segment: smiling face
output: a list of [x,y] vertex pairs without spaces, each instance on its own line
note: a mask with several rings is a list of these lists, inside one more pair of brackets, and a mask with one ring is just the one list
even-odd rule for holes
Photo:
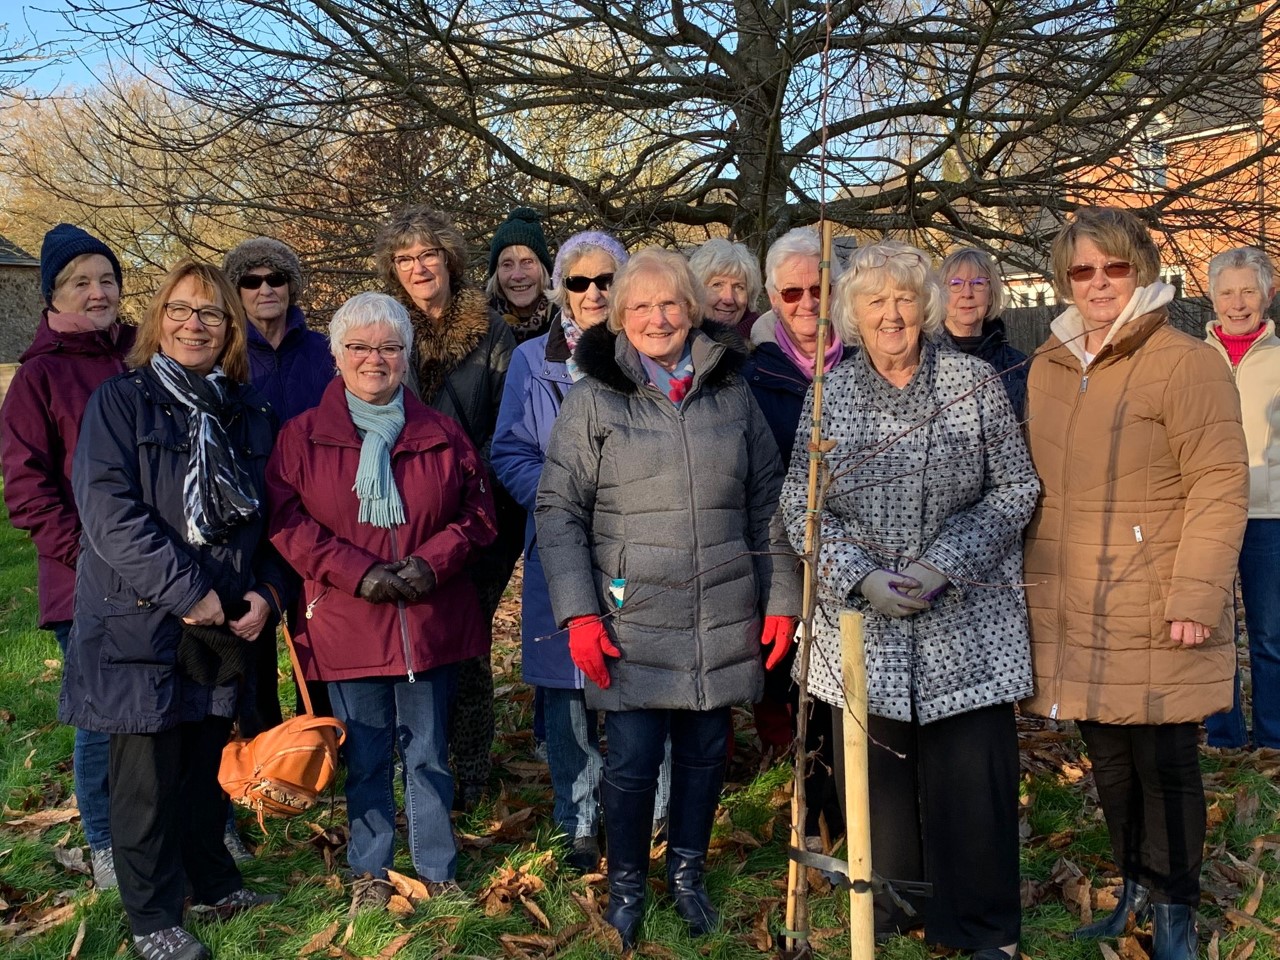
[[[776,270],[776,290],[772,290],[769,295],[771,307],[792,341],[806,356],[813,357],[816,351],[820,300],[813,293],[820,285],[820,272],[818,258],[808,255],[791,257],[783,261]],[[789,303],[783,294],[790,298],[796,291],[800,291],[799,299]]]
[[1126,308],[1138,285],[1136,269],[1131,268],[1127,276],[1116,278],[1108,277],[1103,268],[1109,263],[1118,263],[1122,258],[1108,254],[1087,237],[1079,237],[1070,264],[1096,267],[1093,276],[1085,281],[1071,280],[1071,298],[1089,330],[1105,333]]
[[1251,267],[1224,268],[1218,275],[1212,301],[1215,314],[1224,332],[1230,335],[1240,336],[1252,333],[1265,321],[1265,312],[1275,293],[1275,286],[1264,290],[1259,282],[1258,272]]
[[651,358],[669,370],[680,360],[692,323],[686,302],[671,279],[657,272],[646,272],[635,277],[630,287],[627,303],[622,304],[623,331],[630,343],[642,354]]
[[[281,286],[274,286],[264,281],[255,289],[240,287],[239,294],[249,320],[261,329],[283,318],[287,311],[289,300],[289,287],[287,279]],[[244,276],[282,278],[282,274],[270,267],[260,266],[248,270]]]
[[918,362],[920,354],[920,341],[924,318],[924,298],[920,293],[889,281],[879,289],[859,294],[854,298],[853,311],[862,344],[875,368],[881,372],[912,367]]
[[[576,293],[566,288],[566,308],[569,315],[579,327],[584,330],[605,320],[608,314],[609,290],[601,290],[594,282],[583,293]],[[577,259],[565,269],[564,276],[591,277],[613,273],[617,269],[613,259],[609,254],[597,247],[587,247]]]
[[[438,316],[448,306],[450,299],[450,274],[444,249],[421,242],[416,242],[396,250],[393,257],[397,279],[417,307],[430,316]],[[401,262],[402,258],[413,258]]]
[[[383,405],[391,400],[402,382],[408,363],[407,351],[400,335],[393,327],[381,322],[348,330],[335,361],[345,386],[353,395],[370,404]],[[389,356],[383,356],[378,348],[391,348],[396,346],[402,348]],[[369,354],[362,358],[356,356],[356,352],[365,353]]]
[[745,278],[735,274],[719,274],[709,278],[706,283],[706,304],[707,316],[714,321],[729,325],[735,325],[742,320],[747,308],[747,284]]
[[100,254],[81,255],[71,262],[69,273],[53,291],[51,297],[52,308],[56,313],[78,314],[89,318],[97,329],[104,329],[117,319],[120,299],[120,289],[110,261]]
[[956,269],[945,281],[944,286],[947,292],[945,324],[949,331],[958,336],[975,336],[979,334],[990,307],[991,299],[990,279],[972,263],[961,262]]
[[[166,313],[161,316],[160,351],[192,372],[202,376],[207,375],[221,358],[231,320],[228,316],[220,325],[206,326],[193,311],[185,321],[174,321]],[[183,304],[196,310],[212,308],[227,312],[216,291],[207,292],[195,276],[187,276],[174,287],[166,302],[172,304]]]
[[504,249],[499,256],[496,271],[498,285],[508,305],[515,309],[527,309],[535,303],[543,292],[541,284],[542,270],[536,254],[531,248],[521,245],[513,245]]

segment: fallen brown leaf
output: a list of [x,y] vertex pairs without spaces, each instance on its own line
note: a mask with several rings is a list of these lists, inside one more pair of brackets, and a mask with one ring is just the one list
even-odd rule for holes
[[78,960],[85,937],[86,933],[86,918],[82,915],[77,932],[67,956],[67,960]]
[[1119,955],[1112,947],[1105,942],[1099,941],[1097,945],[1104,959],[1105,960],[1120,960]]
[[323,930],[313,936],[297,953],[300,958],[327,948],[332,942],[341,927],[341,922],[335,921]]
[[415,911],[413,903],[407,898],[398,894],[390,896],[387,905],[387,911],[392,914],[398,916],[405,916],[412,915]]
[[771,901],[766,901],[757,912],[752,922],[751,929],[751,943],[759,952],[770,952],[773,948],[774,942],[769,923],[769,918],[773,905]]
[[1265,873],[1259,872],[1253,890],[1245,904],[1242,911],[1252,916],[1255,915],[1260,905],[1264,892],[1266,877]]
[[520,896],[520,902],[522,906],[531,917],[545,929],[551,929],[551,925],[549,920],[545,914],[535,902],[527,896]]
[[1265,923],[1246,913],[1234,908],[1227,908],[1224,912],[1224,919],[1236,928],[1245,927],[1265,933],[1269,936],[1275,937],[1279,932]]
[[376,956],[378,960],[392,960],[398,953],[416,934],[417,930],[412,930],[404,933],[389,942]]
[[1121,960],[1149,960],[1149,956],[1135,937],[1131,936],[1120,937],[1118,944],[1119,952]]
[[29,815],[6,821],[5,826],[19,830],[33,832],[40,832],[56,825],[69,822],[79,818],[79,810],[74,807],[63,807],[54,809],[38,811]]
[[400,896],[412,902],[429,899],[430,897],[426,885],[416,878],[409,877],[392,870],[387,870],[387,878]]
[[1253,953],[1257,945],[1256,939],[1249,939],[1235,947],[1228,956],[1226,960],[1247,960]]
[[1207,946],[1207,960],[1220,960],[1220,935],[1218,931],[1214,929]]
[[92,875],[91,865],[85,861],[83,848],[77,847],[68,848],[56,846],[52,850],[54,859],[57,863],[70,872],[88,876]]

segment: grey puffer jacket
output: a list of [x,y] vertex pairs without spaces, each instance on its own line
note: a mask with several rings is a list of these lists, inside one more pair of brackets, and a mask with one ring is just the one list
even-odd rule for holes
[[[603,691],[588,680],[584,691],[590,708],[618,711],[646,708],[708,710],[757,699],[763,683],[760,640],[764,613],[795,613],[793,609],[770,609],[776,566],[768,554],[770,525],[782,479],[782,467],[774,439],[739,370],[746,359],[741,339],[729,329],[711,323],[690,332],[694,384],[678,407],[647,381],[635,348],[601,324],[584,332],[574,357],[587,376],[568,393],[552,431],[537,496],[537,536],[556,623],[563,626],[573,617],[614,613],[604,623],[623,656],[608,659],[612,685]],[[621,608],[610,591],[616,580],[624,581]],[[779,581],[793,564],[780,563]],[[778,596],[772,600],[785,606],[794,601]]]
[[[986,362],[924,341],[919,369],[905,389],[895,388],[874,371],[863,351],[828,374],[824,403],[824,437],[838,445],[825,456],[832,478],[822,509],[818,602],[808,685],[815,696],[843,708],[839,623],[841,607],[863,607],[869,710],[873,715],[907,722],[914,715],[923,723],[1026,696],[1032,687],[1026,604],[1021,587],[1023,530],[1033,512],[1040,487],[1005,391]],[[904,569],[917,557],[947,575],[954,583],[929,609],[912,617],[892,620],[866,605],[855,588],[873,569]],[[792,545],[803,545],[807,502],[807,459],[794,456],[781,494],[781,510]],[[813,407],[811,389],[799,422],[806,432]]]

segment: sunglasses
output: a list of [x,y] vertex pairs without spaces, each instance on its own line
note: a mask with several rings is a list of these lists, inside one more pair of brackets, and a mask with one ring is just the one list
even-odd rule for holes
[[265,275],[244,275],[239,282],[239,289],[258,290],[264,282],[272,288],[281,288],[288,284],[289,278],[286,273],[276,271]]
[[1107,263],[1101,268],[1090,265],[1074,265],[1067,270],[1067,275],[1072,282],[1089,282],[1094,278],[1099,268],[1109,279],[1119,279],[1129,276],[1133,270],[1133,263],[1126,261],[1115,261]]
[[[778,295],[784,303],[793,304],[799,302],[806,292],[806,288],[800,287],[789,287],[778,290]],[[820,299],[821,289],[819,285],[814,285],[807,288],[808,294],[815,300]]]
[[593,283],[601,292],[607,291],[614,279],[614,274],[610,272],[590,277],[578,275],[565,276],[562,283],[568,291],[578,294],[585,293]]

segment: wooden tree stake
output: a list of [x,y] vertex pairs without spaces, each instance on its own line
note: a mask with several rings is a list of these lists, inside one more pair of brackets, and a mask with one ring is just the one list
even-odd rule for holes
[[[844,769],[846,800],[846,828],[849,876],[855,880],[869,880],[872,872],[868,777],[867,691],[862,613],[845,609],[840,616],[842,679],[846,705],[843,719]],[[861,891],[850,890],[850,944],[852,960],[871,960],[875,957],[873,895],[868,886]]]

